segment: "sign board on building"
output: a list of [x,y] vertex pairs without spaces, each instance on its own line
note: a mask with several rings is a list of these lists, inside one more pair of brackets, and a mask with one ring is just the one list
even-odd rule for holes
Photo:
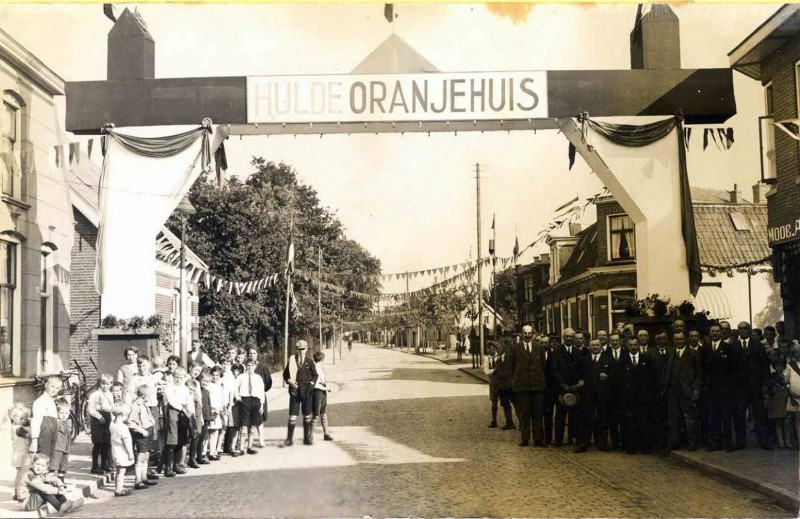
[[768,242],[771,247],[778,244],[798,239],[800,239],[800,218],[790,220],[786,223],[777,225],[770,225],[768,228]]
[[259,76],[247,78],[247,123],[331,123],[393,121],[462,121],[531,119],[548,117],[547,72],[533,72],[441,73],[410,74],[279,76]]

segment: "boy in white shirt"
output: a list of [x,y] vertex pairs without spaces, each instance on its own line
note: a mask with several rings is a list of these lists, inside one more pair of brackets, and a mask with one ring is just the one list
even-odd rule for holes
[[246,371],[240,375],[237,380],[236,398],[240,403],[239,417],[240,427],[240,435],[243,441],[246,437],[248,454],[256,454],[257,452],[252,446],[253,438],[256,433],[256,429],[260,423],[259,418],[263,412],[263,400],[265,393],[263,379],[254,372],[256,361],[251,358],[246,361]]
[[330,390],[327,387],[327,380],[323,368],[322,363],[324,359],[324,353],[320,352],[316,352],[313,356],[318,376],[317,380],[314,386],[312,401],[313,417],[311,421],[311,431],[310,435],[313,439],[313,431],[318,417],[322,425],[325,441],[333,441],[333,437],[329,434],[327,414],[327,394]]
[[193,413],[194,404],[192,395],[189,389],[184,383],[186,375],[186,370],[179,366],[174,370],[172,377],[168,379],[167,385],[164,391],[167,402],[167,418],[166,422],[167,430],[166,446],[162,455],[165,465],[165,477],[173,477],[177,474],[185,474],[186,470],[182,466],[184,461],[181,457],[182,450],[189,440],[189,420]]

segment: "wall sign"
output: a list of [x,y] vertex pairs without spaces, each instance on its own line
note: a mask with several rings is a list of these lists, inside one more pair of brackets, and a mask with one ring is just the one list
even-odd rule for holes
[[448,73],[302,76],[256,76],[247,78],[247,123],[307,123],[421,121],[505,120],[548,118],[547,72],[534,72]]
[[795,239],[800,239],[800,218],[785,224],[774,226],[770,226],[768,229],[768,241],[770,246]]

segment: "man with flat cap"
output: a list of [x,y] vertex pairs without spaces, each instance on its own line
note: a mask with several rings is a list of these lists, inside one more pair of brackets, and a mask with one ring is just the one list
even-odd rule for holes
[[301,340],[297,342],[295,355],[290,357],[283,373],[284,380],[288,386],[290,395],[289,418],[287,429],[287,437],[284,443],[287,447],[293,445],[293,436],[299,412],[303,412],[304,444],[309,445],[313,444],[312,435],[312,406],[313,388],[317,381],[318,375],[313,359],[307,356],[308,345],[306,341]]

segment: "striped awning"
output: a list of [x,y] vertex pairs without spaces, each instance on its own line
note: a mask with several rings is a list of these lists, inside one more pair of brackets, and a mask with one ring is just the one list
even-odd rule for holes
[[706,311],[710,313],[709,317],[715,319],[727,319],[732,317],[732,313],[730,304],[726,296],[720,287],[714,286],[701,286],[693,301],[696,311]]

